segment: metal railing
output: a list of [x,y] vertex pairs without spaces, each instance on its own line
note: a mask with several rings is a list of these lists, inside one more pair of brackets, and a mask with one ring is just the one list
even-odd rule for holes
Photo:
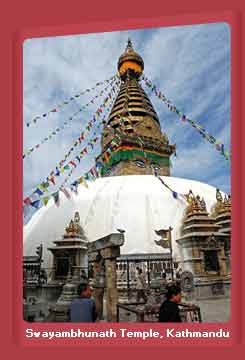
[[[159,311],[160,309],[160,304],[152,305],[142,303],[130,302],[128,303],[117,303],[117,322],[124,321],[122,322],[132,321],[132,314],[136,318],[136,322],[158,322]],[[179,303],[178,305],[180,309],[180,315],[183,322],[191,323],[196,322],[202,322],[201,311],[199,306],[192,304]],[[122,319],[120,310],[124,310],[124,316]]]

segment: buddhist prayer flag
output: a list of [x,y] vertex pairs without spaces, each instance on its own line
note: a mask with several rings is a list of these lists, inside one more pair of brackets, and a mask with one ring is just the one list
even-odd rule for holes
[[60,176],[60,172],[58,168],[56,166],[56,175],[55,173],[56,176]]
[[24,203],[27,205],[31,205],[31,199],[28,197],[24,199]]
[[59,189],[65,194],[66,198],[70,199],[71,196],[70,195],[66,188],[63,187]]
[[39,184],[39,188],[44,192],[47,192],[48,190],[46,187],[41,184],[40,186]]
[[36,193],[41,196],[42,194],[43,196],[43,192],[38,188],[33,192]]
[[[28,206],[32,205],[34,207],[38,208],[40,205],[40,203],[46,205],[49,198],[53,197],[57,206],[59,205],[59,193],[58,191],[54,193],[49,196],[44,196],[41,200],[33,201],[32,195],[36,195],[41,196],[48,191],[50,184],[56,185],[55,177],[60,176],[67,170],[72,170],[68,175],[63,184],[67,182],[72,174],[73,169],[75,169],[80,162],[82,157],[88,154],[89,150],[88,146],[90,145],[91,149],[93,149],[99,138],[96,134],[97,131],[104,122],[100,121],[94,130],[93,134],[94,138],[90,139],[87,146],[82,149],[80,153],[80,157],[78,154],[73,160],[70,160],[65,166],[64,163],[74,150],[81,141],[85,139],[85,132],[83,131],[75,141],[69,150],[64,156],[64,157],[55,168],[55,170],[50,172],[45,181],[43,181],[31,195],[24,200],[24,204]],[[98,119],[105,108],[104,104],[108,103],[109,99],[113,100],[112,99],[112,89],[111,91],[97,110],[95,114],[92,118],[88,123],[89,131],[93,128],[93,125],[97,117]],[[49,140],[68,124],[68,121],[65,121],[63,125],[44,138],[41,143]],[[86,177],[93,180],[99,176],[96,166],[93,167],[86,176]],[[81,182],[76,182],[71,185],[72,187],[72,191],[76,191],[77,186]],[[74,117],[75,115],[79,113],[81,109],[78,111],[69,118],[70,122]],[[58,105],[55,109],[54,107],[50,112],[56,112]],[[84,179],[80,181],[86,186],[86,183]],[[34,148],[31,148],[28,152],[28,154],[32,152]],[[40,144],[36,144],[35,148],[39,148]],[[60,190],[64,192],[62,188],[60,186]],[[113,105],[113,101],[111,101],[111,106]],[[106,115],[105,114],[103,118],[104,120]],[[70,168],[72,164],[73,168]],[[26,157],[26,154],[23,155]],[[49,113],[45,113],[46,115]]]
[[[104,84],[109,84],[100,92],[100,96],[102,95],[104,91],[109,87],[107,86],[111,86],[116,82],[117,84],[118,80],[116,75],[115,75],[111,77],[111,78],[101,82],[97,83],[96,85],[89,89],[87,89],[78,93],[75,95],[70,97],[69,100],[62,101],[61,103],[54,108],[47,112],[42,114],[42,115],[34,117],[32,120],[26,123],[27,127],[29,127],[31,123],[36,123],[38,119],[45,118],[46,118],[48,114],[55,113],[65,105],[67,105],[71,102],[75,100],[77,98],[85,94],[86,93],[96,89],[96,87],[97,87]],[[97,95],[89,102],[93,102],[93,99],[97,98],[99,96]],[[89,103],[85,105],[85,106],[89,104]]]
[[173,191],[173,196],[176,200],[178,197],[178,196],[177,192]]
[[43,204],[46,206],[50,198],[48,195],[47,197],[43,197],[42,200]]
[[148,87],[154,90],[155,95],[159,97],[165,104],[171,112],[175,112],[179,117],[181,121],[186,122],[188,122],[193,128],[197,129],[197,130],[201,136],[215,146],[216,150],[221,152],[222,155],[228,160],[230,157],[229,152],[226,152],[224,148],[224,144],[223,144],[215,139],[212,135],[208,134],[205,129],[201,125],[190,119],[175,107],[161,92],[156,90],[156,86],[144,76],[143,75],[142,79]]
[[31,206],[32,206],[37,209],[39,208],[40,204],[40,200],[35,200],[37,201],[31,202]]
[[[46,137],[37,145],[35,147],[28,150],[24,151],[23,158],[24,159],[31,154],[34,150],[39,148],[41,144],[49,140],[55,136],[69,124],[66,120],[60,128],[56,128],[54,132],[53,130],[50,135]],[[103,111],[105,103],[107,103],[109,98],[108,95],[106,98],[97,110],[96,113],[99,118]],[[69,121],[71,121],[87,106],[91,103],[93,103],[93,99],[85,105],[76,112],[72,114],[73,115],[69,117]],[[85,127],[87,131],[90,131],[95,121],[95,116],[93,116],[92,121],[91,119]],[[77,146],[75,145],[79,140],[79,142],[83,140],[84,138],[84,134],[82,134],[75,142],[72,146]],[[107,85],[103,91],[103,93],[112,85],[116,78],[114,77],[113,81]],[[56,112],[57,108],[53,109],[48,113]],[[72,98],[70,99],[75,99],[73,98]],[[44,115],[45,114],[41,115],[44,116]],[[73,150],[74,149],[70,150],[73,151]]]
[[52,176],[50,177],[49,178],[49,182],[50,180],[53,184],[54,185],[55,185],[55,181],[53,176]]
[[58,206],[60,205],[59,192],[58,190],[57,192],[53,193],[52,196],[54,199],[54,201],[57,207]]
[[70,161],[69,163],[75,167],[76,167],[76,165],[74,161]]

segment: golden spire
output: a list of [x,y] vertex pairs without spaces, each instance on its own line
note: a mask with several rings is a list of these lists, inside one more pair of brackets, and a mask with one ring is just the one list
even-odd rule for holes
[[174,145],[170,145],[166,134],[162,133],[158,116],[147,94],[141,85],[140,81],[140,77],[143,72],[144,64],[142,57],[134,50],[130,37],[127,42],[125,50],[118,60],[118,69],[121,79],[121,83],[119,92],[110,112],[106,126],[104,128],[102,138],[102,154],[96,159],[104,164],[103,172],[103,176],[138,174],[152,174],[157,172],[160,175],[169,176],[170,172],[170,157],[176,150]]

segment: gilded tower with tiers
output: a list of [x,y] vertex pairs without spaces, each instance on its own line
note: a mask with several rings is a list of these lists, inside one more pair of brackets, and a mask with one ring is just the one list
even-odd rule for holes
[[160,122],[158,116],[153,107],[150,100],[140,84],[140,77],[142,76],[144,68],[144,62],[140,55],[134,51],[131,40],[129,39],[124,53],[119,57],[118,64],[118,70],[121,81],[120,89],[109,116],[108,121],[103,130],[102,139],[102,151],[100,155],[97,159],[97,163],[101,168],[102,176],[135,175],[140,175],[151,174],[165,176],[170,176],[170,157],[176,150],[176,145],[170,145],[167,135],[161,131]]

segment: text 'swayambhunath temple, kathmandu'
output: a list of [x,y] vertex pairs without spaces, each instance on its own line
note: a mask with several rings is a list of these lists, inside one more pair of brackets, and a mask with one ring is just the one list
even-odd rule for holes
[[[158,321],[158,310],[170,284],[177,283],[181,288],[183,299],[179,305],[182,321],[191,322],[205,321],[202,305],[202,301],[225,299],[229,298],[231,278],[230,264],[231,214],[231,197],[210,185],[193,180],[171,177],[171,158],[176,152],[176,144],[171,144],[166,133],[161,129],[160,120],[147,94],[142,87],[144,78],[144,60],[134,49],[129,39],[126,48],[118,60],[118,74],[115,79],[114,93],[108,97],[114,97],[110,111],[103,123],[100,155],[95,159],[96,165],[93,169],[93,173],[81,178],[75,183],[75,192],[65,188],[59,191],[59,204],[52,198],[43,206],[38,209],[24,228],[24,256],[23,260],[24,292],[24,318],[29,321],[69,321],[69,305],[77,295],[78,284],[89,284],[92,288],[98,314],[98,321]],[[145,296],[139,299],[137,273],[141,268],[145,281]]]

